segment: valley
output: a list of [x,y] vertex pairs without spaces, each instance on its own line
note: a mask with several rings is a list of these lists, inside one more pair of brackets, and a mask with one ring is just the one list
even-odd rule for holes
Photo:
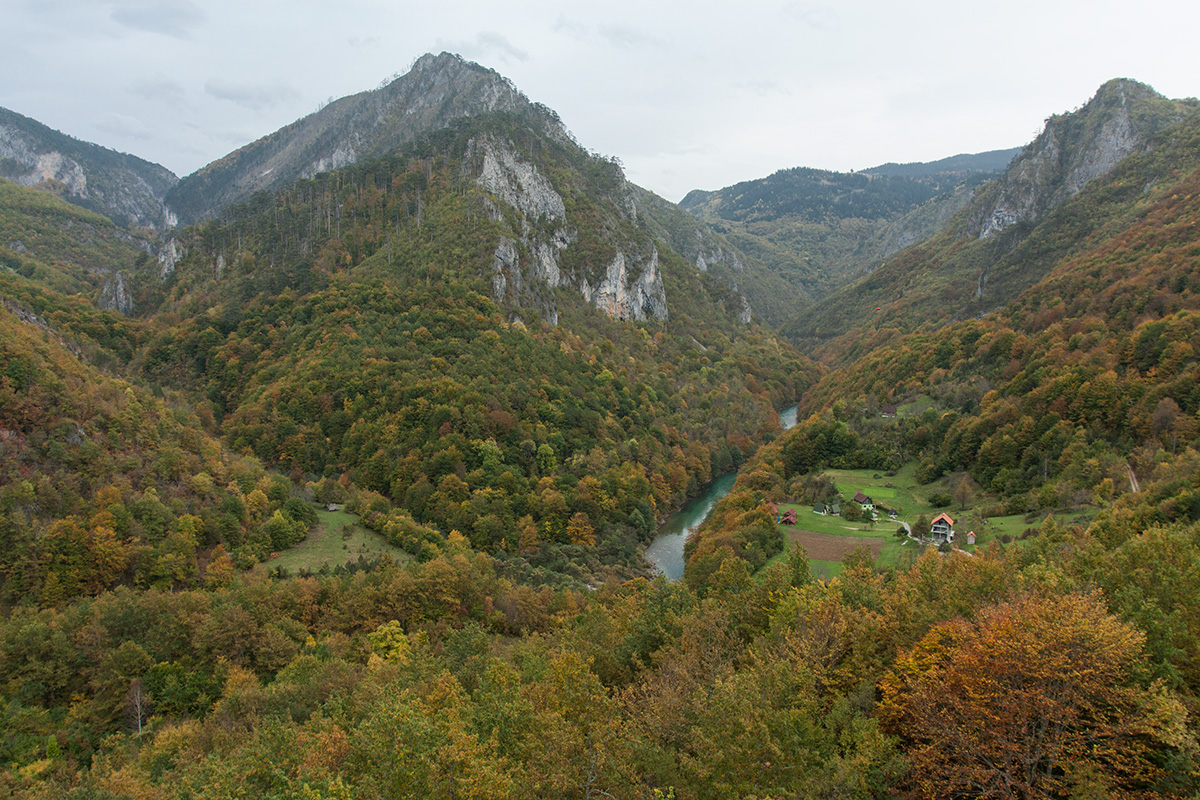
[[587,150],[557,117],[494,70],[442,52],[373,89],[334,101],[180,179],[158,165],[73,139],[12,111],[0,115],[0,795],[31,798],[738,797],[1194,797],[1200,785],[1200,196],[1200,103],[1117,78],[1072,112],[1052,115],[1027,147],[844,173],[794,167],[671,203],[628,181],[619,161]]

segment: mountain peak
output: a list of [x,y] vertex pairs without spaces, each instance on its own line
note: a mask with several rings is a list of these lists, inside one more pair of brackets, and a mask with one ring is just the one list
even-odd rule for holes
[[1034,220],[1074,196],[1092,179],[1107,174],[1124,158],[1145,148],[1154,133],[1180,121],[1196,109],[1195,101],[1169,100],[1149,86],[1130,79],[1118,78],[1106,82],[1084,106],[1071,112],[1051,116],[1040,135],[1022,150],[1004,174],[981,200],[970,224],[970,231],[981,238],[991,238],[1023,222]]
[[1101,85],[1097,91],[1091,102],[1100,101],[1110,98],[1132,97],[1143,98],[1167,99],[1150,86],[1131,78],[1113,78]]
[[409,73],[421,73],[432,71],[461,70],[465,69],[479,73],[500,76],[495,71],[477,63],[465,59],[460,55],[446,51],[435,54],[431,52],[418,57],[413,63]]
[[167,199],[184,223],[212,217],[222,207],[245,200],[258,191],[273,189],[323,172],[332,171],[365,158],[386,155],[427,134],[450,125],[456,119],[497,112],[541,114],[549,124],[562,128],[556,116],[533,104],[501,74],[448,52],[418,57],[409,71],[379,88],[340,98],[314,113],[233,152],[183,179]]

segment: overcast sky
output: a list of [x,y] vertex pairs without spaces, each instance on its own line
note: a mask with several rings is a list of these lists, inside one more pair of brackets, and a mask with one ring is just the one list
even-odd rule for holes
[[530,99],[554,108],[584,147],[621,159],[631,180],[677,202],[692,188],[714,189],[795,165],[844,171],[1024,145],[1038,133],[1046,116],[1078,108],[1110,77],[1135,77],[1173,98],[1200,95],[1200,64],[1195,60],[1200,1],[1114,3],[1107,0],[973,2],[969,0],[715,3],[608,0],[603,3],[356,0],[1,0],[0,104],[74,136],[159,162],[181,176],[318,108],[324,101],[378,86],[426,52],[452,51],[507,75]]

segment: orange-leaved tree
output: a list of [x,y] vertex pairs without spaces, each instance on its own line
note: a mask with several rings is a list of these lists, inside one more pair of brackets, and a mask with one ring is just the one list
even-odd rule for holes
[[937,625],[910,651],[903,654],[882,681],[881,720],[887,730],[901,735],[912,764],[912,783],[917,795],[928,797],[1045,798],[1098,792],[1103,796],[1127,796],[1151,789],[1162,774],[1156,765],[1167,752],[1188,752],[1194,749],[1183,706],[1161,686],[1144,681],[1143,633],[1108,613],[1098,593],[1026,597],[984,609],[973,622],[959,619]]

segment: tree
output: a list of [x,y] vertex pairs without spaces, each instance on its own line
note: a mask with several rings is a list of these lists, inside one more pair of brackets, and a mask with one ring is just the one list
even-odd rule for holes
[[956,484],[954,491],[954,499],[959,504],[960,510],[965,510],[973,495],[970,478],[965,472]]
[[570,519],[567,526],[567,535],[570,543],[582,546],[593,546],[595,542],[594,528],[590,522],[588,515],[582,512],[576,512]]
[[1098,594],[1074,594],[1060,597],[1032,596],[982,610],[975,623],[959,619],[937,625],[910,651],[902,656],[881,683],[880,717],[886,729],[903,737],[913,766],[912,779],[919,794],[928,797],[1048,798],[1083,792],[1123,792],[1147,789],[1159,773],[1154,761],[1165,752],[1195,745],[1186,729],[1183,705],[1157,684],[1146,685],[1142,632],[1108,614]]
[[145,688],[141,677],[132,680],[125,698],[125,713],[131,728],[135,728],[138,734],[142,733],[144,725],[153,709],[153,703],[149,692]]

